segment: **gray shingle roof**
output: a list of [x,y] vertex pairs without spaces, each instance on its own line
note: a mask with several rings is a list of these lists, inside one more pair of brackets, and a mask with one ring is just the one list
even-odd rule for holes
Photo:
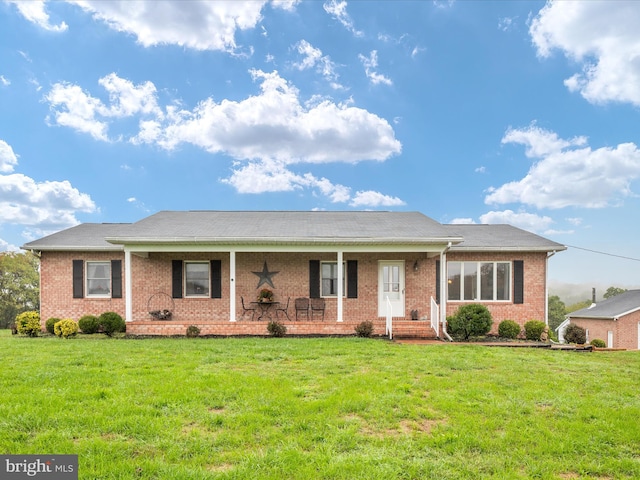
[[115,243],[249,243],[253,244],[264,243],[392,243],[432,244],[461,241],[459,237],[448,232],[441,224],[418,212],[385,212],[269,211],[164,211],[148,217],[132,225],[126,232],[107,239]]
[[22,248],[28,250],[67,250],[71,251],[84,250],[121,250],[124,248],[119,245],[114,245],[106,241],[105,237],[112,235],[117,235],[129,228],[131,224],[107,224],[85,223],[61,231],[31,242],[25,244]]
[[454,225],[444,225],[449,232],[463,237],[464,241],[452,247],[451,251],[544,251],[548,252],[566,250],[566,246],[532,233],[506,224],[491,225],[481,224],[456,224]]
[[573,312],[568,315],[569,318],[581,318],[610,319],[617,318],[622,315],[630,313],[636,310],[640,309],[640,289],[636,290],[629,290],[623,293],[614,296],[600,302],[591,307],[581,309]]

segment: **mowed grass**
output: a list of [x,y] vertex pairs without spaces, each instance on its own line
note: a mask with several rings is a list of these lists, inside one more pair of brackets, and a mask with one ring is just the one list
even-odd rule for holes
[[78,453],[81,479],[485,479],[515,479],[640,478],[640,352],[583,353],[460,345],[415,346],[360,338],[104,339],[88,337],[66,340],[49,337],[28,339],[1,332],[0,337],[0,453]]

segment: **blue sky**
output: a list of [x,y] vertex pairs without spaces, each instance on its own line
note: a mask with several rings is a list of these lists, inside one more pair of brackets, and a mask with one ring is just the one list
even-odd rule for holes
[[[640,2],[446,1],[197,1],[117,2],[88,0],[0,2],[0,250],[14,250],[27,241],[84,222],[133,222],[159,210],[213,209],[220,210],[353,210],[374,209],[420,211],[443,223],[509,223],[574,247],[550,259],[550,278],[553,282],[610,286],[640,287],[638,268],[640,150],[638,146],[640,91]],[[612,253],[618,257],[592,253],[582,249]]]

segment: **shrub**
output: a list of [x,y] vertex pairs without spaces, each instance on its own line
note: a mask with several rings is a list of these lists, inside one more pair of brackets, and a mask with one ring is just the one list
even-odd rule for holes
[[81,331],[86,334],[94,334],[98,332],[100,328],[100,321],[98,317],[93,315],[85,315],[79,319],[78,324]]
[[606,348],[606,346],[607,346],[605,341],[601,339],[596,338],[592,340],[591,340],[590,344],[595,347],[600,348]]
[[26,335],[30,337],[36,337],[41,331],[40,316],[37,311],[29,311],[18,314],[16,317],[16,328],[18,333]]
[[78,333],[78,324],[74,320],[70,319],[63,319],[54,324],[54,333],[59,337],[67,339],[68,338],[74,336]]
[[190,338],[194,338],[199,336],[200,334],[200,330],[197,326],[193,325],[190,325],[186,330],[186,336]]
[[107,336],[112,336],[114,333],[123,332],[127,329],[124,321],[122,317],[115,312],[105,312],[100,315],[99,319],[99,323],[102,330]]
[[520,333],[521,328],[519,324],[512,320],[503,320],[499,325],[498,332],[500,337],[505,338],[512,339],[516,339]]
[[544,322],[536,320],[530,320],[524,324],[525,336],[527,340],[540,341],[543,333],[545,330],[546,325]]
[[374,328],[373,323],[370,321],[364,321],[360,323],[354,328],[354,329],[358,337],[369,337],[373,334]]
[[486,335],[490,330],[493,322],[489,310],[484,305],[478,304],[469,304],[461,306],[453,316],[447,318],[449,326],[449,332],[455,336],[467,340],[471,337]]
[[267,326],[267,330],[269,334],[275,337],[282,337],[286,334],[286,330],[287,330],[286,326],[280,322],[276,321],[270,321]]
[[53,335],[55,334],[54,329],[55,323],[59,322],[61,319],[59,318],[53,317],[48,319],[45,323],[45,327],[47,332]]
[[567,327],[565,331],[564,337],[566,342],[569,343],[583,344],[586,343],[586,330],[578,325],[570,323]]

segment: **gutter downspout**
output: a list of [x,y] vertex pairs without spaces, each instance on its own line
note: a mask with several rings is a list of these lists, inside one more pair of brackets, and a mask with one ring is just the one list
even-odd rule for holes
[[442,330],[443,336],[450,342],[454,341],[453,340],[446,330],[446,313],[447,301],[446,301],[448,293],[446,287],[447,284],[445,275],[447,270],[446,267],[446,255],[447,251],[451,248],[452,244],[450,241],[442,252],[441,251],[440,258],[440,292],[441,300],[440,319]]
[[549,298],[548,279],[548,271],[549,259],[557,253],[555,250],[550,253],[548,253],[546,258],[545,273],[545,308],[544,306],[545,311],[544,315],[545,319],[545,323],[548,327],[549,321],[548,314],[549,316],[548,307]]

